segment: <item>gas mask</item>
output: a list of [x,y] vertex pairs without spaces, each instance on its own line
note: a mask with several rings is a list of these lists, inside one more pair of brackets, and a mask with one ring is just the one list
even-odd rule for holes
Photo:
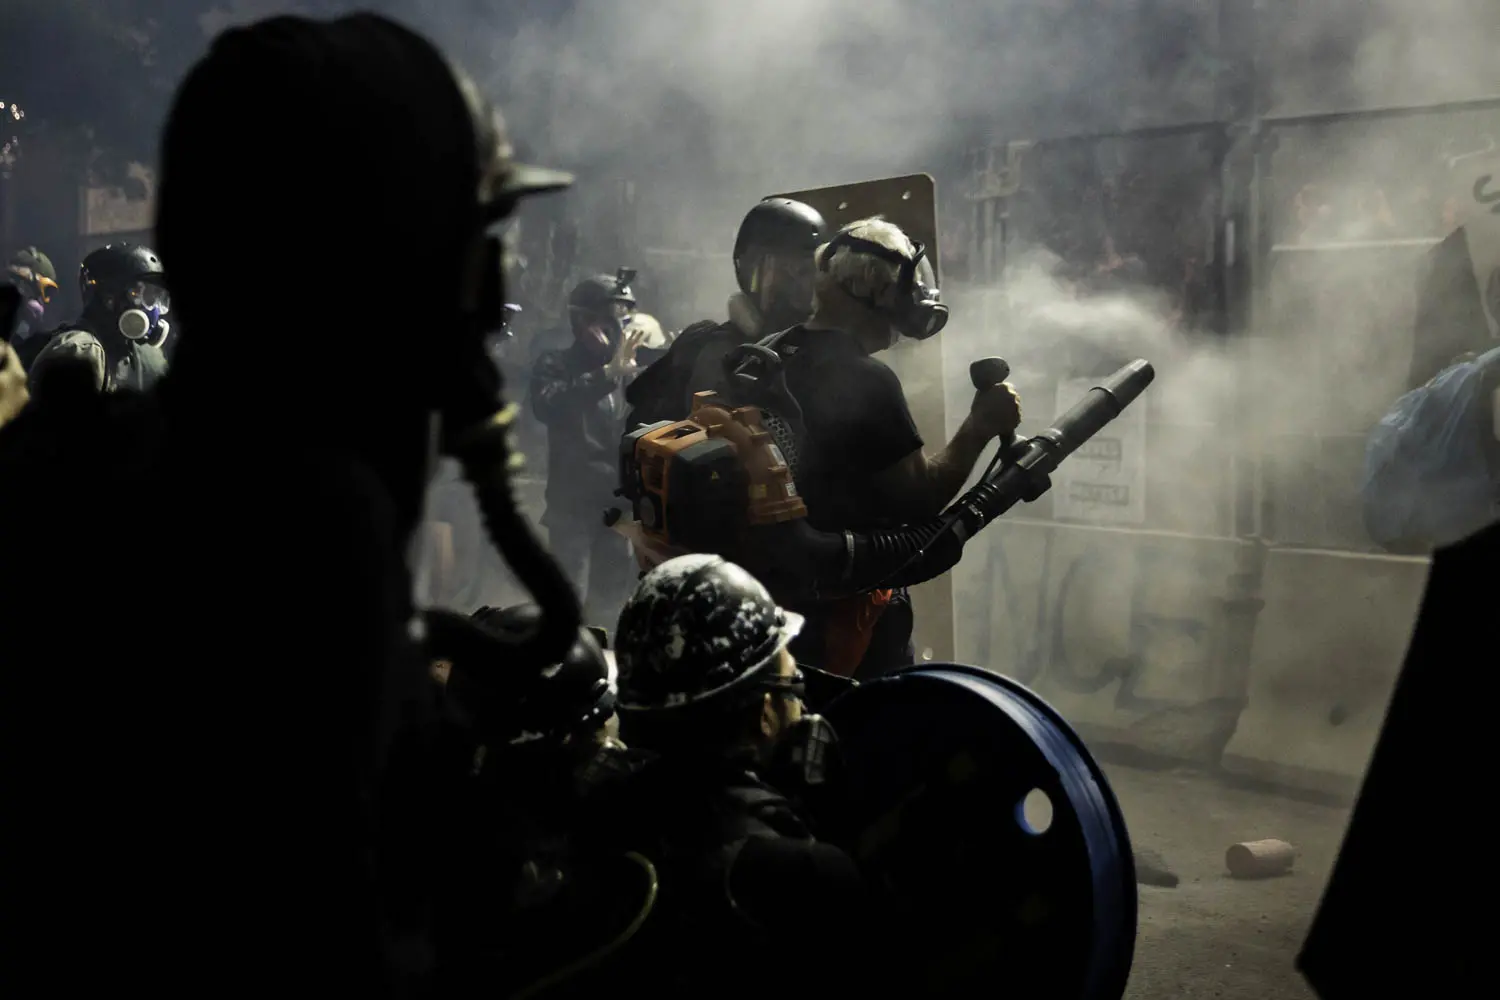
[[28,332],[34,331],[40,327],[45,314],[45,307],[43,303],[36,299],[27,298],[23,302],[20,309],[20,320]]
[[897,266],[898,274],[893,305],[879,304],[869,297],[851,296],[873,310],[888,316],[892,325],[901,335],[914,340],[925,340],[939,333],[945,327],[949,314],[948,307],[942,303],[930,262],[926,258],[926,247],[913,239],[914,255],[909,258],[899,252],[874,242],[841,232],[833,238],[818,258],[818,269],[825,272],[830,268],[834,254],[841,248],[875,257]]
[[574,327],[575,341],[591,362],[601,366],[613,361],[623,340],[623,330],[629,314],[625,305],[619,304],[608,314],[574,310],[571,317]]
[[824,791],[839,778],[842,764],[837,735],[829,722],[821,715],[806,713],[783,729],[768,753],[766,763],[760,770],[767,781],[789,798],[798,799],[816,795]]
[[584,280],[569,293],[568,306],[575,343],[590,363],[602,366],[614,361],[624,339],[624,328],[634,310],[636,299],[629,286],[638,272],[621,266],[613,276],[601,275]]
[[148,282],[137,282],[126,292],[126,299],[130,304],[117,318],[117,328],[121,335],[130,341],[158,347],[164,342],[170,330],[170,324],[163,318],[170,310],[170,295],[164,287]]
[[44,317],[46,304],[50,302],[51,291],[58,287],[50,279],[36,274],[30,269],[11,266],[8,271],[10,278],[9,283],[19,295],[20,301],[15,318],[16,332],[22,336],[26,336],[40,328]]
[[452,345],[432,373],[432,404],[436,413],[429,469],[435,468],[438,453],[456,459],[473,491],[489,539],[543,612],[534,628],[524,634],[502,639],[479,627],[469,616],[444,609],[426,609],[416,625],[425,640],[429,656],[480,671],[490,664],[508,663],[516,669],[560,663],[577,640],[582,614],[576,591],[519,508],[511,480],[511,469],[521,465],[511,446],[511,429],[517,409],[503,399],[501,374],[485,345],[489,337],[506,325],[504,278],[506,251],[503,235],[487,231],[475,251],[464,292],[463,328],[453,332]]
[[58,287],[55,281],[38,273],[30,267],[11,265],[8,269],[11,281],[26,299],[37,301],[42,307],[50,303],[51,295]]

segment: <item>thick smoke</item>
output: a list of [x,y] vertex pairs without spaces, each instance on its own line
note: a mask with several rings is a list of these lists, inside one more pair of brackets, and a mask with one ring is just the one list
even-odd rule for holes
[[[938,175],[946,259],[967,240],[963,153],[999,138],[1050,137],[1261,112],[1279,114],[1461,99],[1500,93],[1500,8],[1489,0],[1265,2],[1255,22],[1237,5],[1184,0],[939,0],[920,6],[899,0],[764,0],[747,3],[597,0],[508,4],[391,0],[375,7],[411,22],[454,52],[503,104],[524,152],[581,172],[579,191],[568,198],[589,269],[636,263],[651,276],[673,272],[672,292],[693,301],[654,305],[673,320],[720,314],[732,282],[726,253],[744,208],[768,192],[917,171]],[[1004,350],[1016,364],[1056,364],[1054,342],[1093,344],[1105,356],[1140,353],[1157,359],[1162,381],[1151,395],[1156,418],[1178,426],[1244,426],[1243,393],[1224,392],[1263,374],[1264,425],[1288,436],[1273,445],[1295,463],[1324,458],[1303,428],[1356,437],[1406,383],[1419,244],[1343,253],[1295,248],[1355,241],[1429,241],[1447,234],[1448,159],[1500,137],[1495,114],[1280,130],[1263,191],[1269,225],[1261,244],[1275,248],[1255,280],[1282,290],[1257,301],[1252,317],[1261,342],[1211,346],[1183,313],[1181,264],[1159,244],[1183,243],[1201,273],[1223,257],[1219,219],[1234,209],[1206,193],[1214,164],[1183,143],[1098,149],[1082,169],[1038,148],[1025,169],[1029,188],[1017,200],[1002,308],[971,309],[960,295],[944,344],[948,366],[959,380],[967,359]],[[1080,203],[1134,176],[1193,204],[1170,226],[1146,218],[1059,227],[1053,219],[1102,213]],[[1233,64],[1253,54],[1259,89],[1238,94]],[[240,0],[232,13],[241,19],[292,6]],[[1230,161],[1231,181],[1242,184],[1251,164],[1245,142]],[[1136,216],[1170,214],[1159,192]],[[1331,412],[1329,396],[1368,396]],[[1046,396],[1027,407],[1038,418],[1053,408]],[[619,251],[633,260],[593,259]],[[339,4],[301,4],[325,13]],[[1110,270],[1108,283],[1086,278]]]
[[[374,6],[413,23],[455,53],[502,103],[524,153],[580,172],[567,212],[579,222],[585,269],[643,265],[643,295],[667,272],[674,301],[650,304],[675,322],[719,314],[732,283],[726,252],[746,206],[776,191],[922,170],[939,176],[946,259],[967,242],[964,152],[1001,138],[1053,137],[1164,123],[1452,100],[1500,94],[1500,6],[1488,0],[1264,2],[1256,24],[1239,4],[1178,0],[932,0],[768,0],[745,2],[583,0],[503,4],[394,0]],[[1202,275],[1223,258],[1222,218],[1236,209],[1205,193],[1215,167],[1184,145],[1103,147],[1071,174],[1037,148],[1026,181],[1048,195],[1018,198],[1007,275],[986,297],[961,294],[949,272],[956,317],[942,337],[949,382],[949,426],[962,417],[964,369],[971,358],[1003,352],[1017,369],[1089,368],[1137,354],[1153,359],[1161,376],[1149,399],[1153,422],[1188,437],[1212,434],[1221,453],[1258,449],[1291,480],[1343,468],[1337,490],[1354,491],[1362,433],[1408,382],[1416,273],[1430,242],[1447,234],[1448,159],[1500,136],[1493,112],[1436,119],[1279,129],[1263,190],[1272,254],[1256,275],[1252,338],[1231,343],[1208,335],[1184,309],[1181,255]],[[1136,175],[1158,191],[1136,215],[1167,214],[1162,198],[1196,199],[1173,224],[1052,225],[1052,219],[1100,212],[1079,204]],[[1180,466],[1185,509],[1225,477],[1221,463],[1160,439],[1161,462]],[[1306,524],[1278,526],[1286,539],[1360,545],[1359,530],[1321,508]],[[1028,396],[1028,417],[1050,417],[1055,398],[1046,387]],[[1296,249],[1352,241],[1384,241],[1401,245],[1344,252]],[[1241,186],[1251,167],[1247,141],[1230,158],[1230,179]],[[1259,88],[1248,88],[1232,68],[1253,54]],[[1186,527],[1218,533],[1234,530],[1223,518]],[[1167,527],[1178,521],[1158,492]],[[241,3],[244,12],[263,14],[269,5]],[[1173,240],[1189,250],[1161,252]]]
[[1500,8],[1486,0],[1435,0],[1417,5],[1393,0],[1325,0],[1302,4],[1282,0],[1265,6],[1280,23],[1264,39],[1271,75],[1268,98],[1272,111],[1300,111],[1350,107],[1393,106],[1466,99],[1500,93],[1500,65],[1493,56],[1500,41]]
[[[1136,82],[1188,74],[1205,59],[1193,34],[1208,18],[1152,20],[1180,43],[1182,65],[1149,72],[1146,45],[1075,4],[1017,0],[916,5],[895,0],[777,0],[732,4],[670,0],[649,4],[581,0],[501,26],[486,46],[481,22],[460,21],[448,5],[430,1],[413,14],[465,48],[466,59],[501,98],[523,144],[589,177],[630,177],[637,180],[638,244],[665,250],[725,254],[745,207],[768,193],[914,171],[934,172],[1000,125],[1026,134],[1104,128],[1125,119],[1163,121],[1204,115],[1208,103],[1202,91]],[[575,196],[593,214],[613,211],[607,183]],[[703,277],[722,289],[729,279],[719,259]],[[1183,13],[1197,8],[1190,0],[1172,0]],[[939,196],[957,200],[956,188]]]

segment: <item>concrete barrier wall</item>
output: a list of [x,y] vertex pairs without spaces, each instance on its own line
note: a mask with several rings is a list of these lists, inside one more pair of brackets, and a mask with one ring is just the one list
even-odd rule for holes
[[1216,763],[1233,730],[1246,690],[1245,667],[1225,641],[1237,628],[1235,577],[1255,547],[1243,542],[1166,533],[1009,520],[993,526],[971,545],[955,574],[959,657],[1016,678],[1043,695],[1095,747],[1207,765]]
[[[1276,548],[1230,539],[1006,518],[973,541],[952,576],[956,658],[1006,674],[1032,687],[1064,715],[1102,756],[1192,764],[1299,790],[1346,796],[1356,790],[1371,753],[1416,617],[1429,566],[1426,559]],[[529,599],[490,550],[466,484],[449,470],[430,493],[429,518],[450,524],[459,564],[434,602],[462,609]],[[540,482],[522,481],[517,486],[529,515],[541,515]]]
[[1417,617],[1429,567],[1428,559],[1365,555],[1313,550],[1271,550],[1262,589],[1265,606],[1254,634],[1246,708],[1221,763],[1226,771],[1279,785],[1342,796],[1354,795],[1368,764]]
[[1101,755],[1201,765],[1299,790],[1346,795],[1356,790],[1378,732],[1424,588],[1428,560],[1271,548],[1247,541],[1017,520],[998,523],[977,539],[954,574],[958,657],[1025,682],[1056,707]]

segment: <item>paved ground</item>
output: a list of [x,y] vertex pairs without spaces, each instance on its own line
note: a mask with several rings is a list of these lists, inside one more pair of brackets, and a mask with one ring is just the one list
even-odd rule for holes
[[[1166,1000],[1170,998],[1223,998],[1227,1000],[1309,1000],[1313,995],[1292,966],[1314,912],[1339,845],[1348,816],[1347,808],[1316,805],[1230,787],[1204,776],[1109,767],[1110,778],[1125,811],[1136,847],[1156,851],[1181,880],[1175,889],[1140,886],[1140,933],[1127,1000]],[[1293,874],[1264,881],[1240,881],[1229,878],[1224,867],[1224,850],[1234,842],[1267,838],[1285,839],[1300,850]]]

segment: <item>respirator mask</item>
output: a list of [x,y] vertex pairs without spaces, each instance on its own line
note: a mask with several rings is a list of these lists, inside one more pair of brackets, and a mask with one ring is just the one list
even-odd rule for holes
[[851,296],[873,310],[888,316],[892,325],[902,336],[915,340],[925,340],[939,333],[947,324],[949,309],[942,302],[933,271],[923,244],[913,239],[914,254],[910,257],[877,243],[845,233],[838,233],[818,257],[818,269],[824,272],[829,270],[835,253],[841,248],[880,259],[898,267],[894,304],[877,303],[872,297]]
[[33,300],[43,305],[50,304],[51,295],[58,287],[56,282],[44,275],[38,274],[32,268],[13,265],[7,269],[12,282],[27,300]]
[[632,268],[620,267],[613,276],[602,275],[587,279],[573,289],[568,298],[568,309],[576,343],[592,363],[604,365],[614,361],[623,341],[625,329],[635,309],[636,299],[629,286],[638,273]]
[[26,335],[39,329],[45,316],[45,306],[50,302],[51,292],[57,287],[55,282],[28,269],[13,266],[9,268],[10,283],[19,295],[20,301],[15,319],[16,332]]
[[127,290],[126,300],[130,305],[117,317],[117,328],[121,335],[133,342],[145,343],[151,346],[161,346],[170,330],[170,324],[163,318],[170,310],[170,295],[163,286],[144,281],[135,283]]
[[479,160],[471,246],[462,263],[459,316],[441,351],[424,373],[432,422],[431,468],[438,453],[455,459],[472,489],[488,538],[544,613],[533,629],[511,640],[496,638],[467,616],[445,609],[427,609],[416,624],[432,658],[475,669],[502,663],[513,670],[559,664],[577,640],[582,615],[576,591],[525,517],[515,495],[510,475],[521,463],[510,442],[517,407],[503,400],[501,372],[487,348],[488,339],[507,325],[505,274],[519,234],[513,215],[522,197],[569,188],[572,175],[515,162],[503,117],[483,97],[471,77],[450,64],[453,81],[467,109]]
[[822,715],[806,713],[780,733],[766,760],[758,770],[762,778],[788,798],[804,818],[824,814],[823,803],[837,794],[843,773],[843,760],[837,735],[831,724]]
[[513,313],[506,305],[504,274],[508,248],[504,223],[508,207],[493,208],[500,219],[481,233],[467,272],[460,329],[456,329],[431,372],[431,396],[435,419],[431,468],[439,454],[455,459],[471,488],[490,541],[544,613],[534,627],[522,635],[501,638],[477,626],[468,616],[435,607],[422,612],[421,625],[430,658],[453,662],[455,672],[481,670],[500,662],[516,670],[559,663],[577,640],[581,611],[575,590],[522,513],[511,483],[511,472],[522,464],[511,445],[511,431],[517,408],[504,400],[502,375],[487,346]]
[[603,365],[613,360],[621,345],[624,337],[624,329],[630,314],[626,305],[616,303],[606,311],[591,310],[570,306],[570,319],[574,327],[575,338],[591,361]]

